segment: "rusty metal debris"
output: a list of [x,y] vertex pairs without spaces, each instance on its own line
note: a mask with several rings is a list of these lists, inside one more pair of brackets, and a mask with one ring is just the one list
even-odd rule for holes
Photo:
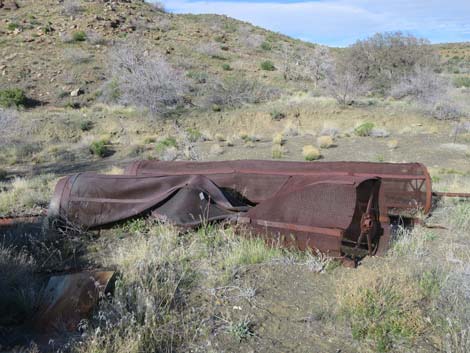
[[334,256],[369,254],[381,252],[387,247],[389,236],[389,214],[404,212],[414,213],[418,210],[430,212],[432,194],[430,177],[425,167],[417,163],[398,164],[357,162],[324,162],[316,163],[243,160],[219,162],[180,162],[142,161],[131,164],[122,175],[101,175],[93,173],[82,173],[60,179],[49,209],[49,216],[88,228],[99,228],[133,217],[147,215],[185,227],[193,227],[205,222],[219,220],[231,220],[265,238],[271,243],[303,249],[314,248]]
[[42,298],[40,302],[39,309],[35,315],[32,324],[35,330],[42,333],[51,333],[64,330],[71,331],[76,331],[81,320],[88,317],[100,298],[106,293],[109,288],[114,272],[108,271],[86,271],[70,274],[63,274],[50,277]]
[[433,195],[439,197],[447,197],[464,198],[470,198],[470,193],[452,192],[433,192]]
[[242,193],[253,202],[262,202],[281,190],[289,178],[306,176],[326,180],[336,176],[378,177],[382,179],[381,197],[381,205],[389,212],[393,213],[421,211],[428,214],[432,205],[432,190],[431,179],[426,167],[419,163],[382,163],[360,162],[318,162],[314,163],[304,162],[244,160],[207,162],[189,162],[185,161],[169,162],[152,160],[154,161],[140,161],[132,163],[125,169],[124,174],[129,175],[151,175],[155,176],[176,175],[204,175],[211,178],[217,185],[234,189]]

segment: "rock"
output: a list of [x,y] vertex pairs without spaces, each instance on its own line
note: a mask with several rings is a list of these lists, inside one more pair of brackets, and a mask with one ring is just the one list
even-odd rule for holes
[[387,137],[391,134],[385,129],[377,128],[373,128],[370,133],[369,136],[374,137]]
[[443,149],[452,150],[452,151],[468,153],[470,149],[468,145],[457,143],[444,143],[446,144],[442,144],[439,146]]
[[83,90],[80,88],[78,88],[76,89],[72,91],[71,90],[70,96],[72,97],[76,97],[82,94],[83,94]]
[[13,0],[0,0],[0,9],[7,10],[15,10],[19,8],[18,4]]

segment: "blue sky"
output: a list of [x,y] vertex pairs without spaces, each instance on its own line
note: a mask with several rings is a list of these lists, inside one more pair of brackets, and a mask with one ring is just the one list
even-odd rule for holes
[[367,37],[377,32],[399,30],[430,39],[432,43],[470,41],[470,0],[311,0],[172,0],[163,0],[166,9],[175,13],[214,13],[227,15],[278,32],[297,38],[317,43],[334,46],[346,46],[358,39]]

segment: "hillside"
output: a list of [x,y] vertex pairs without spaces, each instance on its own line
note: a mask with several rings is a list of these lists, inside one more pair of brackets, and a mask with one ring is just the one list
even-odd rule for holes
[[[311,50],[314,46],[227,17],[215,15],[176,15],[162,12],[151,5],[140,0],[126,1],[85,1],[77,2],[49,0],[35,1],[17,1],[19,8],[15,10],[0,9],[0,73],[0,87],[18,87],[24,89],[28,97],[36,100],[37,104],[58,106],[68,104],[93,102],[99,97],[101,88],[109,77],[108,65],[111,50],[125,43],[137,43],[142,48],[147,48],[152,55],[160,53],[175,67],[198,84],[213,76],[222,77],[243,77],[276,86],[286,86],[278,70],[264,71],[259,68],[262,61],[270,60],[276,68],[282,65],[284,46],[294,47],[298,50]],[[78,88],[80,97],[71,98],[70,93]]]

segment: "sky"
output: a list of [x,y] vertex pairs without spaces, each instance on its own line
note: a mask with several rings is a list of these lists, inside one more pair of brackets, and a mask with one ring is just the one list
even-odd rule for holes
[[400,31],[429,39],[433,43],[470,41],[470,0],[312,0],[178,0],[162,0],[167,11],[175,13],[190,13],[199,14],[204,13],[223,14],[271,30],[285,34],[298,39],[331,46],[346,46],[360,39],[366,38],[378,32],[395,31]]

